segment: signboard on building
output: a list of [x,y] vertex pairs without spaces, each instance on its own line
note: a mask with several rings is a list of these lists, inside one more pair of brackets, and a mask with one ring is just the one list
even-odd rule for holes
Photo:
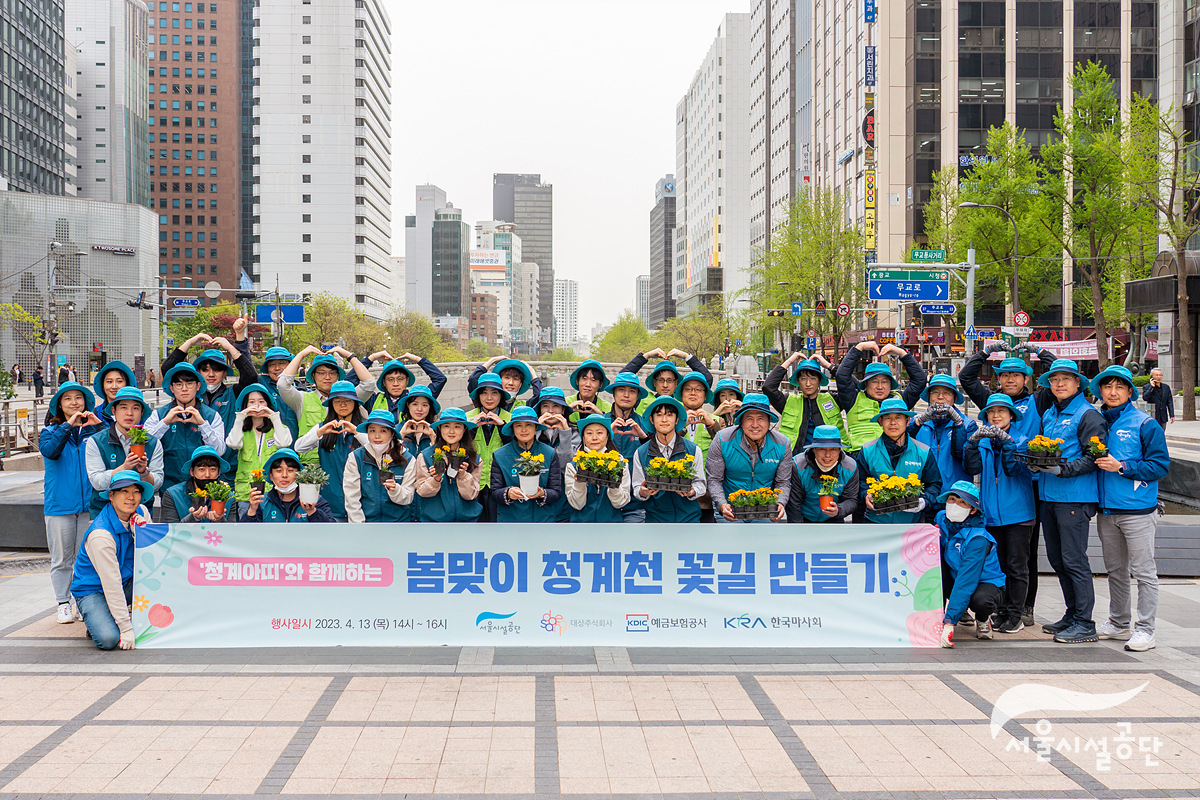
[[876,139],[874,109],[866,113],[862,125],[862,133],[866,146],[872,148],[876,147]]
[[102,245],[92,245],[92,250],[112,253],[117,255],[130,256],[136,255],[136,248],[129,247]]
[[472,250],[469,254],[469,267],[472,269],[505,269],[507,260],[506,257],[506,251],[500,250]]
[[[876,46],[865,46],[865,86],[872,87],[876,85]],[[867,6],[872,17],[874,8],[873,0],[867,0]],[[872,22],[874,19],[867,19],[866,22]]]

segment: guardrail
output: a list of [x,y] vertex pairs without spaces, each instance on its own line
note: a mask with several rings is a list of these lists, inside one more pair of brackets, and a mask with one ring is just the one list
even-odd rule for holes
[[[0,400],[0,458],[36,451],[51,396],[29,400],[28,398]],[[160,388],[142,390],[150,407],[156,407],[166,402]]]

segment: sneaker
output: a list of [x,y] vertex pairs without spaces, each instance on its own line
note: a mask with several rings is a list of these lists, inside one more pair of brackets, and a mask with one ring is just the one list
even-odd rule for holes
[[1097,632],[1100,637],[1105,639],[1122,640],[1128,640],[1131,636],[1131,631],[1127,628],[1121,627],[1107,620],[1097,625]]
[[70,603],[63,603],[58,605],[57,615],[56,620],[58,624],[69,624],[75,622],[74,612]]
[[970,611],[964,611],[958,620],[956,624],[958,625],[969,626],[973,624],[974,620],[970,615]]
[[71,602],[74,619],[81,622],[83,621],[82,615],[76,603]]
[[1006,619],[994,628],[999,632],[1007,634],[1013,634],[1021,631],[1026,627],[1021,616],[1013,616]]
[[1042,627],[1042,632],[1050,634],[1057,634],[1065,630],[1074,624],[1074,620],[1070,616],[1065,616],[1057,622],[1044,624]]
[[1097,642],[1099,637],[1096,631],[1096,626],[1091,623],[1080,623],[1076,622],[1067,628],[1055,634],[1054,641],[1060,643],[1075,644]]
[[1155,648],[1155,643],[1154,634],[1139,630],[1135,630],[1123,648],[1128,651],[1142,652]]
[[1034,616],[1034,611],[1032,607],[1025,607],[1020,618],[1025,627],[1033,627],[1035,623]]
[[990,618],[982,618],[976,617],[976,635],[977,639],[993,639],[992,627]]

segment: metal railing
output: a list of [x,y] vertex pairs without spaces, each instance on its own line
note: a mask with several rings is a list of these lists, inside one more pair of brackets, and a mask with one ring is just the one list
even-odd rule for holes
[[[45,418],[51,396],[46,396],[41,398],[0,400],[0,459],[26,453],[36,452],[41,430],[44,426]],[[146,401],[153,409],[167,401],[160,388],[142,390]]]

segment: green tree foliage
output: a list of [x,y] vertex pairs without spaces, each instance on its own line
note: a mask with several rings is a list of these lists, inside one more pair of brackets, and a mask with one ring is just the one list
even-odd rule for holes
[[458,362],[468,360],[466,355],[447,342],[429,317],[415,311],[393,311],[385,327],[380,329],[386,335],[387,348],[392,354],[397,355],[407,352],[426,357],[435,362]]
[[625,309],[613,326],[598,343],[593,343],[593,357],[603,362],[626,362],[639,353],[654,348],[651,344],[651,336],[644,322],[630,309]]
[[[173,339],[179,345],[199,333],[205,333],[214,337],[226,336],[232,341],[234,321],[241,315],[241,307],[234,303],[223,303],[212,306],[198,308],[194,316],[176,318],[167,324],[167,336]],[[264,333],[270,330],[268,326],[254,325],[250,329],[250,333]]]
[[40,364],[46,351],[47,341],[45,328],[42,318],[27,311],[20,305],[16,303],[2,303],[0,307],[0,330],[11,329],[24,344],[30,355],[32,361],[36,364]]
[[573,351],[563,348],[556,348],[551,353],[544,357],[544,360],[554,362],[579,362],[580,360]]
[[310,345],[319,347],[323,344],[344,340],[346,348],[356,354],[369,354],[382,349],[387,341],[387,333],[384,326],[364,315],[347,299],[328,292],[314,294],[305,311],[305,324],[301,326],[289,326],[288,337],[294,352]]
[[724,353],[724,341],[730,334],[729,327],[719,302],[712,302],[687,316],[666,320],[653,337],[654,346],[668,352],[674,348],[697,356],[706,361],[715,354]]

